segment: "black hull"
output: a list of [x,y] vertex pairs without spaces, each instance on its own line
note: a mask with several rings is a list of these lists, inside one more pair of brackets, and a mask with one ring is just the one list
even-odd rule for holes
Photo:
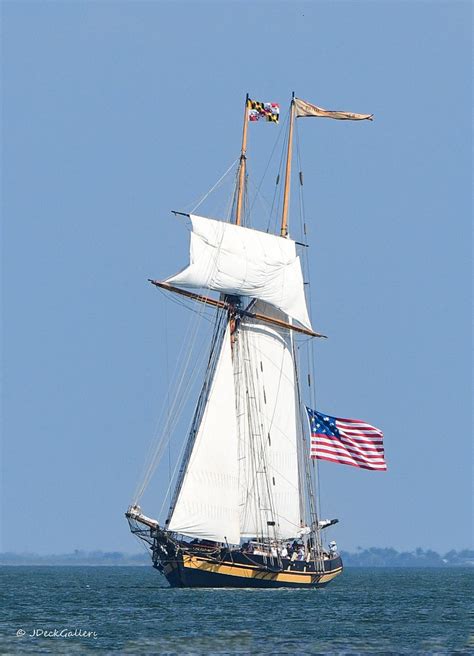
[[183,577],[183,573],[173,572],[165,576],[171,587],[192,588],[298,588],[321,588],[326,586],[329,582],[320,583],[316,581],[311,583],[292,582],[282,583],[277,581],[267,580],[258,580],[245,577],[229,576],[211,572],[187,572]]

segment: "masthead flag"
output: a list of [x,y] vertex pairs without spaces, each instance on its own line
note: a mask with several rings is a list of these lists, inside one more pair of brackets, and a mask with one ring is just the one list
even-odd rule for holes
[[278,123],[279,119],[279,104],[275,103],[254,101],[255,100],[248,99],[248,120],[252,122],[260,120],[266,120],[266,121]]
[[294,101],[296,112],[296,117],[324,117],[342,120],[373,120],[373,114],[364,114],[352,113],[344,111],[339,111],[327,110],[309,103],[296,97]]
[[386,471],[387,467],[384,459],[383,434],[381,430],[361,420],[336,418],[307,408],[311,432],[311,458],[324,460],[372,470]]

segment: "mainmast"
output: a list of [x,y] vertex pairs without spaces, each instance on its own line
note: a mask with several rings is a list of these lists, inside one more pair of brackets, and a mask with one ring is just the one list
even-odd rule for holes
[[[319,526],[319,522],[316,507],[316,500],[315,493],[316,481],[314,481],[307,463],[307,447],[306,440],[303,439],[301,445],[303,452],[300,456],[298,466],[302,475],[301,481],[306,488],[309,508],[304,507],[305,495],[300,487],[300,504],[302,519],[306,515],[306,511],[309,510],[309,523],[314,536],[313,553],[317,567],[323,567],[322,562],[322,547]],[[288,221],[290,201],[291,177],[294,121],[296,112],[295,103],[295,95],[293,91],[290,107],[289,125],[283,202],[280,236],[286,238],[288,237]],[[297,359],[292,336],[291,336],[295,373],[296,392],[298,404],[301,408],[302,402],[297,363]],[[301,423],[301,436],[304,436],[304,427]]]
[[293,144],[293,132],[295,113],[294,91],[293,93],[290,107],[289,128],[286,165],[285,176],[285,181],[283,201],[282,219],[281,224],[281,237],[288,237],[288,216],[290,195],[291,179],[292,146]]
[[248,131],[248,117],[249,97],[247,93],[245,103],[244,118],[242,136],[242,141],[239,172],[237,201],[235,222],[237,225],[241,225],[242,221],[243,197],[245,185],[246,167],[247,129]]

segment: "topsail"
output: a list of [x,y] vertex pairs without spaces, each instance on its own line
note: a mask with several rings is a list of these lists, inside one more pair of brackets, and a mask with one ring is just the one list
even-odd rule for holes
[[227,294],[255,298],[269,303],[298,322],[307,329],[312,330],[306,305],[300,259],[296,253],[296,246],[294,241],[271,234],[191,214],[192,228],[190,250],[190,264],[182,271],[167,279],[168,283],[187,288],[205,288]]

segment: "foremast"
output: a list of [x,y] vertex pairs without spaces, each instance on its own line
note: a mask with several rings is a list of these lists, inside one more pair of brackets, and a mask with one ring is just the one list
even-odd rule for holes
[[247,93],[245,101],[244,115],[242,135],[242,141],[239,170],[238,175],[237,200],[235,218],[236,225],[242,225],[243,206],[243,202],[246,179],[246,157],[247,141],[248,123],[249,101],[249,97]]

